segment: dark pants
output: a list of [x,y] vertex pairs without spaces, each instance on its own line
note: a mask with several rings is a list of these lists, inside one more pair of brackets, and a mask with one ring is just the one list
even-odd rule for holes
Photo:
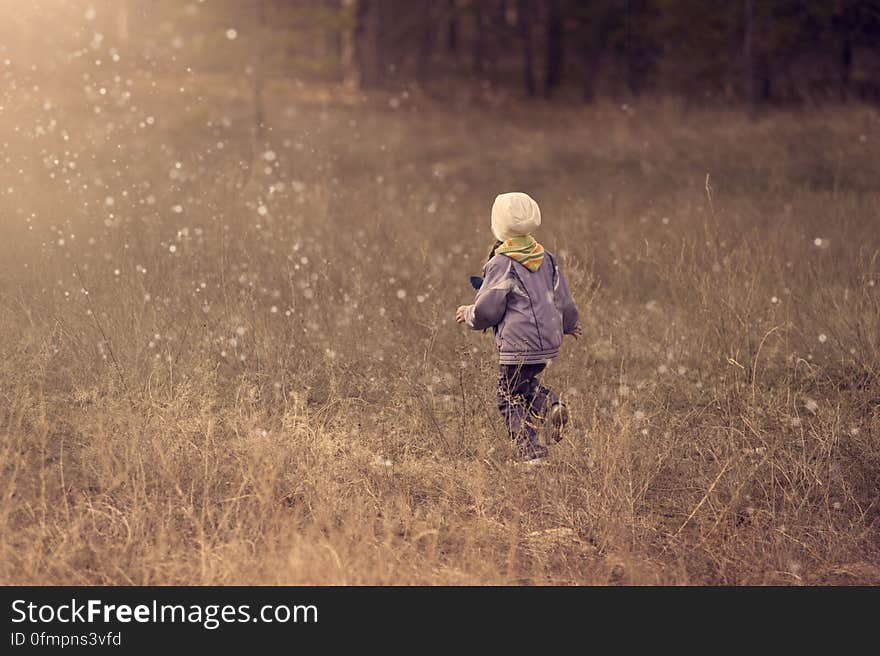
[[532,365],[500,365],[498,392],[497,399],[499,409],[504,419],[509,434],[520,450],[531,450],[540,445],[536,429],[544,414],[554,403],[558,403],[558,396],[548,388],[541,385],[537,377],[545,368],[546,364]]

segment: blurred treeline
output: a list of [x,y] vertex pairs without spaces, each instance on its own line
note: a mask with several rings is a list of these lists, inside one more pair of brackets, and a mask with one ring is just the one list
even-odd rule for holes
[[601,94],[636,96],[645,92],[673,93],[693,97],[747,100],[752,103],[840,97],[878,97],[880,90],[880,3],[875,0],[421,0],[360,0],[356,3],[354,63],[362,85],[379,86],[413,80],[428,86],[435,72],[452,70],[472,80],[522,88],[527,95],[555,96],[567,93],[589,101]]
[[[589,101],[602,97],[627,98],[646,93],[679,95],[692,100],[762,104],[853,98],[880,99],[880,0],[190,0],[35,0],[28,11],[9,12],[4,49],[7,55],[29,39],[43,60],[60,47],[68,55],[96,48],[95,33],[101,34],[97,48],[113,47],[125,52],[130,64],[156,69],[185,65],[198,72],[241,72],[261,78],[281,75],[305,81],[342,81],[365,88],[396,89],[415,86],[441,97],[452,85],[477,90],[511,91],[528,95]],[[44,29],[53,24],[66,33]]]

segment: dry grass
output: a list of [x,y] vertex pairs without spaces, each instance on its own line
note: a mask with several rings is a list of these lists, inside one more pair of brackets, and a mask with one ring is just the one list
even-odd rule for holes
[[[512,104],[448,113],[412,98],[330,101],[279,84],[272,89],[269,145],[254,152],[248,133],[247,92],[221,80],[202,80],[180,95],[176,79],[156,85],[136,78],[126,100],[123,81],[86,102],[81,88],[58,94],[50,110],[39,110],[50,91],[14,93],[4,110],[6,171],[0,193],[3,227],[0,301],[0,582],[54,584],[467,584],[508,583],[761,584],[880,583],[880,382],[880,116],[864,106],[774,116],[751,123],[734,112],[685,112],[661,102],[638,108],[553,109]],[[488,210],[495,193],[525,189],[543,205],[542,242],[561,255],[585,321],[585,338],[567,343],[545,378],[573,401],[576,425],[542,469],[507,465],[509,448],[494,404],[495,356],[488,336],[465,333],[451,321],[455,306],[470,299],[466,275],[478,272],[489,243]]]

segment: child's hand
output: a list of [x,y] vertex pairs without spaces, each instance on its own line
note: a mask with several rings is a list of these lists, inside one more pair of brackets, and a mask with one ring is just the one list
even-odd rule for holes
[[456,311],[455,318],[457,323],[464,323],[465,321],[464,313],[466,306],[459,306]]
[[581,325],[579,322],[574,328],[570,334],[576,339],[578,339],[583,334],[583,330]]

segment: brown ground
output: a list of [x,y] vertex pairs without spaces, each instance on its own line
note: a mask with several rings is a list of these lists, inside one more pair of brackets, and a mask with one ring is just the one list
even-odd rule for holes
[[[555,109],[516,102],[444,110],[412,96],[360,98],[276,84],[269,95],[269,146],[252,149],[248,91],[229,80],[123,80],[53,92],[20,90],[7,98],[0,200],[0,337],[0,582],[61,584],[540,583],[820,584],[880,583],[880,260],[880,114],[863,106],[774,114],[751,123],[736,112],[681,109],[666,103]],[[545,223],[537,237],[561,258],[584,318],[585,338],[569,342],[544,379],[566,395],[575,409],[574,426],[543,468],[514,467],[493,400],[495,358],[489,336],[465,332],[452,321],[456,305],[470,301],[467,275],[478,273],[490,242],[488,211],[496,192],[526,190],[541,203]]]

